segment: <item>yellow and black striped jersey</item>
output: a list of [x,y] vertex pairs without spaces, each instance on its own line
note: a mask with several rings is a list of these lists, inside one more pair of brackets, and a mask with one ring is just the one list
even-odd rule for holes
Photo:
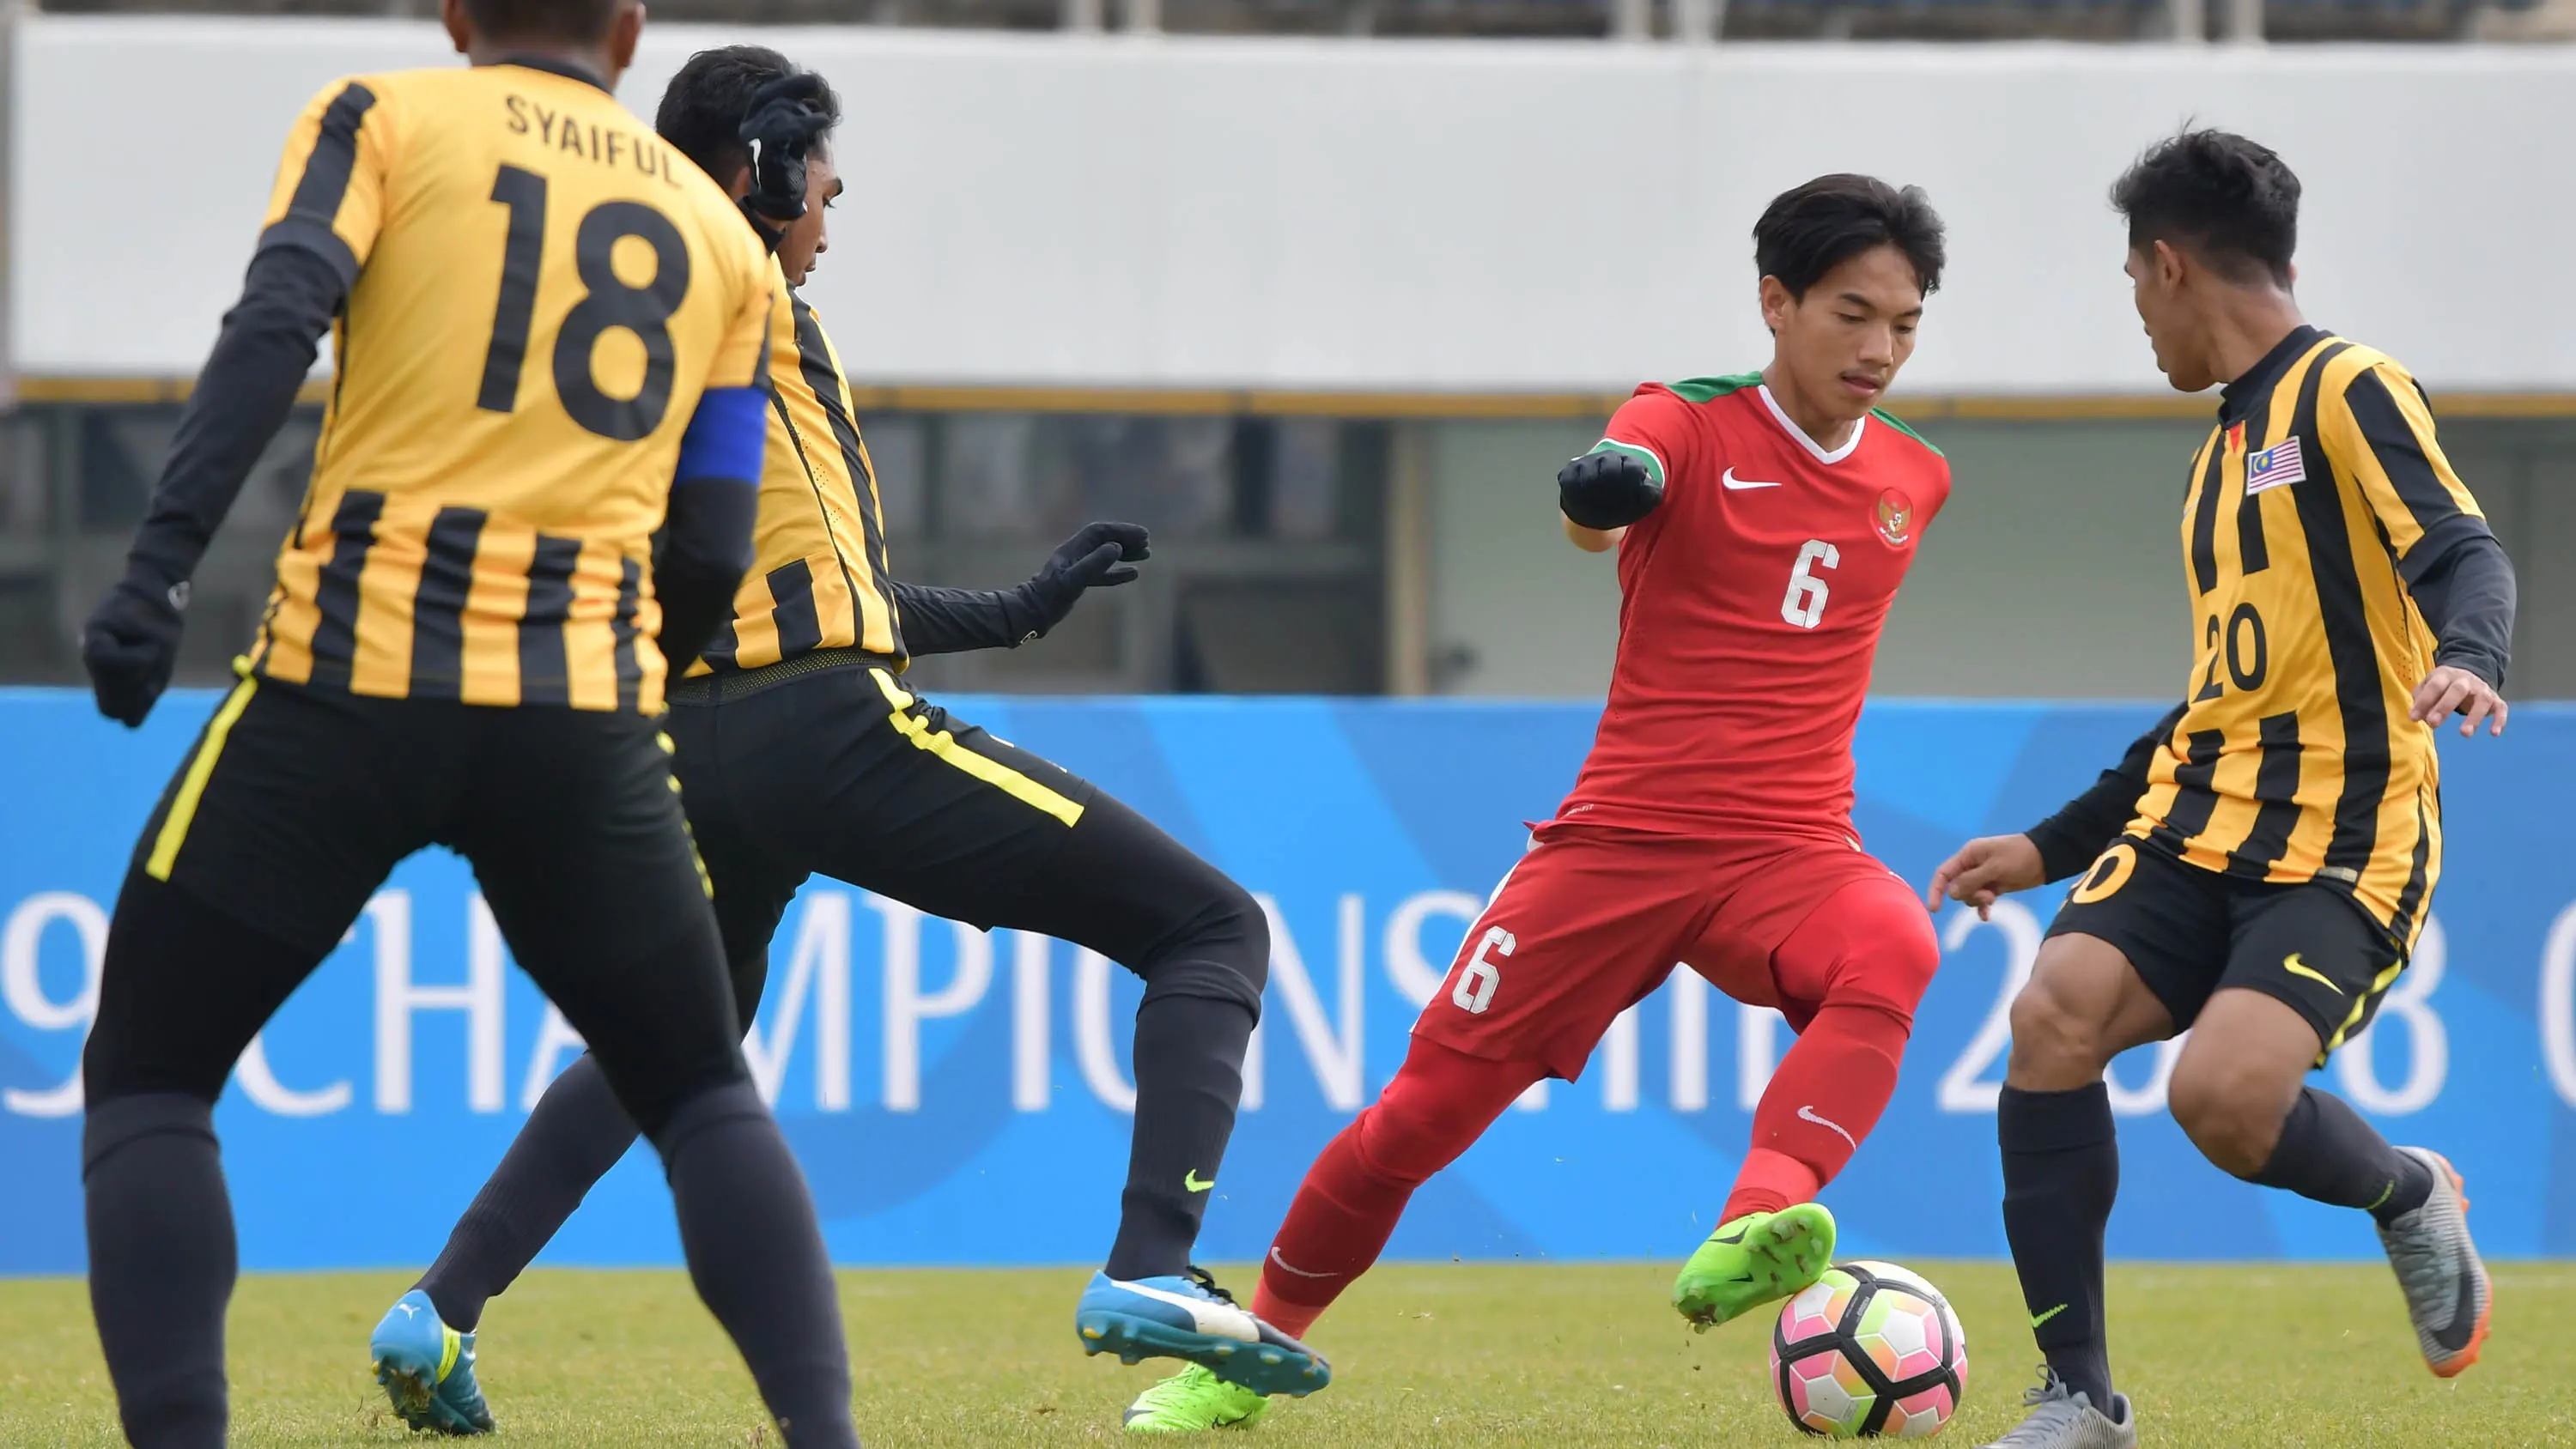
[[873,465],[855,422],[853,400],[837,353],[813,310],[773,268],[776,297],[770,328],[771,418],[755,527],[755,562],[736,598],[734,619],[687,673],[747,670],[782,662],[821,648],[857,648],[902,666],[906,658]]
[[662,523],[683,438],[702,391],[765,384],[772,264],[726,193],[591,80],[535,63],[364,75],[325,87],[292,130],[261,245],[296,245],[328,257],[351,285],[335,330],[336,368],[310,489],[281,555],[253,666],[275,679],[372,695],[658,712],[664,672],[650,575],[651,537]]
[[2409,373],[2381,352],[2303,327],[2227,390],[2218,424],[2193,460],[2180,533],[2196,654],[2181,720],[2154,755],[2130,834],[2145,837],[2204,869],[2271,882],[2321,881],[2343,888],[2402,944],[2411,946],[2442,865],[2434,729],[2407,718],[2414,689],[2434,666],[2435,641],[2408,587],[2407,561],[2486,528],[2477,504],[2443,455],[2427,401]]

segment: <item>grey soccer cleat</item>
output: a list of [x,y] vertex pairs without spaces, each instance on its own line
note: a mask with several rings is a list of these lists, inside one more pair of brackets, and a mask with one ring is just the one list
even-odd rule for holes
[[1983,1449],[2135,1449],[2137,1438],[2134,1417],[2126,1395],[2112,1394],[2110,1417],[2094,1407],[2086,1394],[2070,1390],[2054,1371],[2042,1365],[2040,1385],[2025,1392],[2024,1401],[2031,1411],[2021,1424]]
[[2425,1202],[2378,1232],[2404,1295],[2424,1358],[2434,1374],[2448,1379],[2476,1363],[2488,1332],[2492,1298],[2492,1282],[2472,1242],[2465,1221],[2464,1182],[2444,1157],[2420,1146],[2396,1149],[2430,1168],[2434,1187]]

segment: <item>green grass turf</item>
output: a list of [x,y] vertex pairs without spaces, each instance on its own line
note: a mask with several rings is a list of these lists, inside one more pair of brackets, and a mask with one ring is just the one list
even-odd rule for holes
[[[1360,1449],[1365,1446],[1789,1445],[1803,1442],[1772,1404],[1764,1373],[1764,1320],[1694,1336],[1666,1306],[1669,1265],[1387,1266],[1364,1279],[1314,1335],[1341,1377],[1322,1395],[1281,1405],[1261,1427],[1222,1438],[1245,1449]],[[2178,1448],[2576,1445],[2576,1370],[2549,1355],[2576,1342],[2576,1264],[2503,1265],[2485,1361],[2450,1384],[2424,1371],[2385,1267],[2119,1267],[2112,1276],[2112,1332],[2124,1389],[2138,1398],[2145,1444]],[[862,1432],[872,1445],[1003,1446],[1110,1442],[1124,1401],[1162,1370],[1081,1357],[1069,1316],[1084,1273],[1041,1271],[858,1271],[842,1277]],[[745,1373],[679,1273],[534,1272],[488,1310],[481,1375],[503,1424],[499,1446],[771,1446]],[[387,1413],[365,1363],[366,1334],[405,1279],[358,1275],[251,1277],[236,1297],[231,1328],[234,1446],[389,1444],[410,1438]],[[0,1282],[0,1443],[16,1449],[120,1444],[80,1282]],[[2037,1360],[2008,1270],[1998,1264],[1918,1264],[1954,1301],[1968,1329],[1973,1368],[1964,1411],[1943,1442],[1970,1445],[2008,1427]],[[1222,1275],[1248,1289],[1249,1269]]]

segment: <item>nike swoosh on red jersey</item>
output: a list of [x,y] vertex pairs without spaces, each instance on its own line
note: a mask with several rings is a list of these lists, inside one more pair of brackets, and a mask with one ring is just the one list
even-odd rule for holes
[[1721,481],[1724,488],[1736,491],[1780,487],[1781,483],[1774,481],[1738,480],[1730,466],[1723,474]]

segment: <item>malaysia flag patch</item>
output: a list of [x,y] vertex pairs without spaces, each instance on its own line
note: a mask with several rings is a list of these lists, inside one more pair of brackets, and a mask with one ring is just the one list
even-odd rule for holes
[[2246,462],[2246,495],[2251,496],[2273,488],[2302,481],[2305,477],[2301,440],[2294,435],[2264,450],[2249,455]]

